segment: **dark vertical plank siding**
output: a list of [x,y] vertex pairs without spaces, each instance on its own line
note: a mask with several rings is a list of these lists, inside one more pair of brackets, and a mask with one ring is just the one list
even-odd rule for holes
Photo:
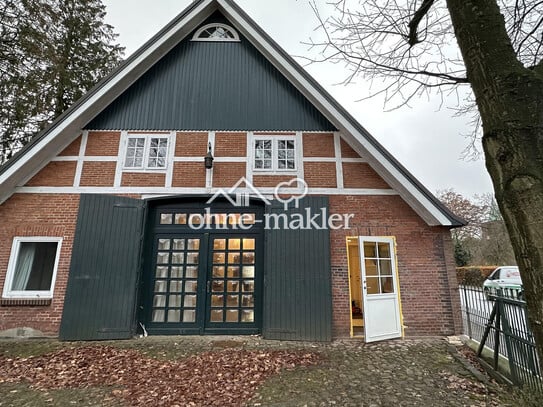
[[[269,339],[292,340],[330,341],[332,336],[332,317],[330,247],[330,234],[328,229],[318,230],[266,230],[265,247],[265,274],[264,289],[263,336]],[[299,209],[291,208],[288,213],[296,213],[305,214],[305,208],[310,208],[314,211],[318,211],[322,208],[328,208],[328,197],[307,197],[300,201]],[[268,210],[273,213],[284,213],[282,205],[274,206]]]
[[[131,87],[85,127],[96,130],[224,130],[266,131],[277,130],[336,131],[335,127],[247,40],[242,37],[240,42],[205,42],[191,41],[192,33],[137,80]],[[229,23],[224,17],[216,15],[201,25],[211,21]]]
[[128,198],[105,195],[82,195],[81,199],[72,255],[72,259],[59,336],[63,340],[129,339],[134,332],[135,322],[135,312],[143,218],[143,201]]

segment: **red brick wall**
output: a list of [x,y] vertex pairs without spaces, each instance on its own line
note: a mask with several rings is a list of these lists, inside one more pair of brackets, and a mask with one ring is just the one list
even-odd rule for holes
[[124,172],[122,175],[121,186],[131,186],[129,187],[138,186],[148,186],[165,187],[165,173],[136,173]]
[[216,132],[215,138],[214,155],[217,157],[245,157],[247,154],[247,133],[232,133]]
[[80,182],[80,186],[113,186],[114,182],[117,162],[98,162],[88,161],[83,163],[82,172]]
[[31,179],[26,185],[29,186],[73,186],[77,162],[73,161],[56,161],[48,164]]
[[68,146],[58,155],[62,156],[77,156],[79,155],[81,140],[81,136],[75,140]]
[[366,163],[352,163],[348,162],[343,164],[343,170],[344,188],[358,188],[381,189],[390,189],[389,185]]
[[342,139],[341,139],[340,143],[341,147],[341,154],[343,158],[360,158],[360,157],[357,152],[352,149],[349,144]]
[[256,175],[256,173],[253,173],[253,185],[258,188],[259,187],[276,187],[279,183],[283,182],[287,182],[291,180],[297,176],[290,175]]
[[304,179],[310,188],[337,188],[336,169],[336,162],[304,162]]
[[208,132],[178,132],[176,136],[175,156],[182,157],[187,157],[191,156],[202,157],[202,161],[208,150]]
[[90,131],[88,135],[85,154],[87,156],[117,156],[119,151],[120,132],[94,132]]
[[430,227],[398,196],[330,196],[330,213],[352,213],[356,216],[351,222],[351,230],[331,230],[332,295],[333,299],[333,330],[336,337],[349,337],[349,310],[346,236],[395,236],[397,245],[397,254],[401,301],[406,336],[427,335],[448,335],[459,332],[460,326],[458,315],[458,293],[454,280],[454,267],[452,263],[452,247],[448,229],[443,227]]
[[303,133],[303,153],[304,157],[335,157],[334,138],[333,134],[309,133]]
[[205,187],[206,174],[205,169],[203,162],[174,162],[172,186],[175,187]]
[[213,164],[213,187],[231,187],[236,184],[241,177],[245,177],[246,173],[246,162],[238,163],[232,163],[218,162]]
[[19,327],[29,327],[50,335],[57,335],[61,318],[70,262],[79,201],[79,195],[16,194],[0,206],[0,221],[2,225],[0,229],[0,289],[3,290],[13,238],[17,236],[41,236],[62,237],[61,253],[52,302],[46,306],[0,306],[0,331],[7,329]]

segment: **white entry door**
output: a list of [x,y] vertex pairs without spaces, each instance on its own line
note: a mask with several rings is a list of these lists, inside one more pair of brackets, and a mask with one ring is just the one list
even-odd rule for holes
[[394,241],[393,237],[369,237],[359,236],[359,244],[363,295],[365,342],[371,342],[402,337],[402,326],[400,314],[399,287],[397,280],[397,274]]

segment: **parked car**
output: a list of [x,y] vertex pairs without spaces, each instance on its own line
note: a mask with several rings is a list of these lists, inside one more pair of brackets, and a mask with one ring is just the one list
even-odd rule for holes
[[524,294],[523,285],[518,267],[516,266],[502,266],[495,269],[483,283],[483,290],[487,299],[491,299],[490,295],[497,295],[500,290],[506,294],[518,298],[516,299],[524,300]]

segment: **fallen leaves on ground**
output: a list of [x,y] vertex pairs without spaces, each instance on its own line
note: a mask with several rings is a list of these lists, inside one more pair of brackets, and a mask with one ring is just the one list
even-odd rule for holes
[[104,386],[113,386],[112,396],[124,399],[131,406],[182,406],[239,406],[252,397],[257,387],[270,376],[278,373],[283,369],[290,369],[300,366],[315,365],[319,360],[318,354],[306,351],[225,349],[219,352],[206,352],[178,361],[163,361],[147,357],[134,350],[121,349],[109,346],[90,346],[63,349],[46,355],[24,358],[10,358],[0,357],[0,383],[28,382],[32,387],[42,390]]

